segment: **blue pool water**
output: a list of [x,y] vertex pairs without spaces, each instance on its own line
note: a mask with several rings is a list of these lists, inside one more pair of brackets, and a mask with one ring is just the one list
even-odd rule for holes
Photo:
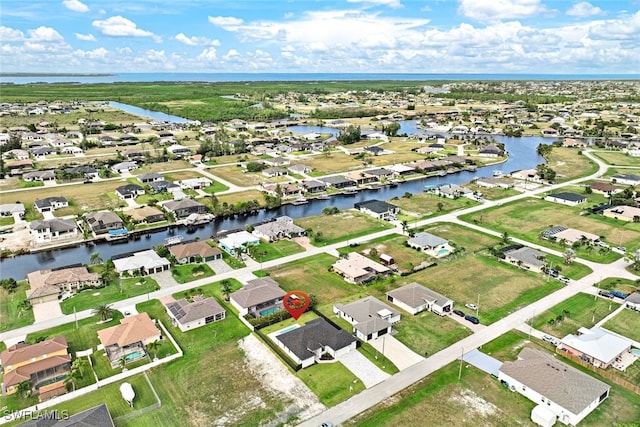
[[135,351],[137,352],[133,352],[126,355],[125,358],[128,361],[135,360],[141,358],[144,354],[144,353],[140,351]]
[[296,325],[291,325],[293,326],[288,327],[277,332],[277,335],[280,335],[289,332],[298,328],[300,326]]
[[640,349],[633,348],[629,351],[633,354],[637,356],[640,356]]
[[450,251],[447,249],[442,249],[437,252],[438,257],[439,256],[443,256],[449,254]]
[[277,307],[271,307],[271,308],[259,311],[260,316],[266,316],[270,314],[272,314],[279,311],[280,309]]

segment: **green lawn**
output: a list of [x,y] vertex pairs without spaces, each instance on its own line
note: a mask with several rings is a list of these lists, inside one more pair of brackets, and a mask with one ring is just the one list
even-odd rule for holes
[[394,336],[404,344],[416,353],[420,355],[426,354],[431,355],[470,335],[471,331],[461,324],[446,316],[442,317],[427,311],[415,315],[411,315],[407,313],[402,313],[401,321],[393,327],[399,332]]
[[178,283],[182,284],[196,280],[205,278],[213,276],[215,273],[208,265],[203,263],[193,264],[177,265],[171,268],[172,276]]
[[492,200],[497,200],[515,195],[520,194],[520,192],[511,188],[502,188],[500,187],[488,188],[477,185],[472,184],[468,184],[464,186],[473,191],[481,193],[483,199]]
[[607,290],[617,290],[627,294],[632,293],[640,289],[640,283],[627,279],[618,278],[610,277],[602,280],[599,285],[599,288]]
[[303,252],[306,250],[295,242],[290,240],[281,240],[269,243],[261,241],[260,245],[249,247],[250,256],[256,261],[260,263],[283,257],[297,253]]
[[33,310],[30,308],[22,311],[19,307],[21,303],[26,300],[26,291],[29,287],[26,280],[17,281],[18,286],[13,292],[9,293],[4,288],[0,288],[0,331],[4,331],[14,329],[33,324],[34,320]]
[[396,197],[388,201],[401,208],[402,212],[409,215],[416,220],[428,218],[445,214],[457,210],[477,205],[479,203],[466,198],[452,199],[440,197],[431,193],[418,193],[408,197]]
[[212,194],[228,190],[230,188],[229,187],[217,181],[213,180],[212,184],[209,186],[202,189],[205,193],[210,194]]
[[640,167],[640,158],[631,156],[625,153],[618,151],[599,151],[592,154],[601,159],[607,163],[611,165],[618,166],[629,166]]
[[597,171],[597,165],[588,158],[580,153],[580,151],[572,148],[554,147],[547,157],[547,165],[556,172],[556,177],[555,181],[559,182],[563,182],[584,176],[591,175]]
[[[580,327],[590,328],[612,311],[619,307],[619,304],[604,298],[600,298],[584,293],[579,293],[546,311],[536,316],[533,320],[532,324],[534,328],[561,338],[568,334],[575,334]],[[562,320],[558,321],[558,316],[563,316]]]
[[296,376],[302,380],[318,397],[320,401],[328,407],[331,407],[357,394],[365,389],[364,384],[339,361],[334,363],[316,364],[297,372]]
[[[620,334],[636,341],[640,342],[640,312],[626,309],[619,313],[614,317],[604,324],[604,327],[612,331]],[[637,361],[636,364],[640,364]]]
[[14,218],[11,216],[9,217],[1,217],[0,220],[0,227],[11,225],[13,225],[15,222]]
[[140,278],[132,278],[120,279],[121,286],[115,285],[110,285],[97,289],[87,289],[60,303],[63,314],[70,314],[74,312],[74,308],[78,312],[88,309],[92,309],[101,304],[107,304],[152,292],[159,289],[157,282],[152,277],[144,277]]
[[[344,247],[339,249],[340,253],[358,252],[365,255],[369,255],[374,261],[379,261],[379,255],[386,254],[392,257],[398,266],[400,271],[410,271],[415,266],[419,265],[423,262],[433,262],[434,259],[423,253],[407,246],[405,244],[409,237],[395,234],[368,241],[356,247]],[[370,255],[370,249],[375,249],[376,257]]]
[[545,258],[551,267],[552,268],[557,270],[564,276],[568,277],[572,279],[579,279],[591,273],[592,273],[592,269],[585,265],[578,262],[573,262],[570,264],[566,264],[563,258],[555,255],[547,254]]
[[368,215],[363,214],[354,210],[347,210],[334,215],[323,215],[319,216],[302,218],[295,220],[295,224],[307,230],[312,244],[316,246],[323,246],[342,241],[353,239],[394,227],[390,223],[376,219]]
[[360,347],[357,350],[373,363],[380,369],[388,374],[392,375],[399,372],[398,368],[394,365],[392,361],[385,356],[384,356],[370,344],[365,342],[362,342]]

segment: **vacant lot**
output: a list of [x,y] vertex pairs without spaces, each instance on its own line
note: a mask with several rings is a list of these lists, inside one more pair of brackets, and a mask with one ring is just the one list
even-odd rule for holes
[[567,181],[592,174],[597,171],[597,165],[586,157],[580,154],[579,150],[570,148],[554,147],[547,158],[548,162],[548,166],[556,172],[556,182],[562,182]]
[[227,203],[231,205],[241,202],[245,202],[255,200],[257,200],[261,207],[265,205],[264,197],[262,192],[255,190],[248,190],[246,191],[238,192],[219,195],[216,196],[220,204]]
[[625,153],[617,151],[598,151],[593,154],[607,163],[616,166],[620,165],[629,166],[640,167],[640,158],[631,156]]
[[352,239],[372,233],[394,227],[390,223],[376,219],[368,215],[363,214],[355,210],[348,210],[332,215],[326,215],[302,218],[295,220],[297,225],[307,230],[311,243],[317,246],[322,246],[344,240]]
[[428,232],[447,240],[455,245],[459,248],[463,248],[468,252],[474,252],[494,246],[499,243],[498,238],[478,232],[456,224],[442,223],[438,223],[419,230]]
[[264,262],[301,252],[304,252],[304,248],[295,242],[290,240],[280,240],[278,241],[269,243],[263,242],[256,246],[249,247],[250,255],[256,262]]
[[451,319],[446,316],[442,317],[430,312],[425,311],[414,316],[403,312],[400,322],[393,327],[399,332],[394,336],[419,355],[431,355],[441,350],[470,335],[471,331],[459,323]]
[[[604,240],[615,246],[622,244],[628,248],[634,248],[640,245],[640,224],[628,223],[623,223],[596,215],[581,216],[580,212],[583,208],[566,206],[537,199],[526,199],[497,207],[488,209],[484,211],[462,216],[463,220],[476,223],[486,227],[550,247],[561,251],[565,249],[558,243],[540,239],[539,235],[543,230],[556,225],[562,225],[592,233],[600,236],[604,236]],[[618,259],[620,255],[610,251],[602,253],[597,249],[589,250],[585,246],[577,249],[578,256],[595,261],[608,262]]]
[[640,328],[637,326],[640,325],[640,312],[626,309],[619,313],[613,318],[604,324],[604,327],[612,331],[620,334],[636,341],[640,342]]
[[98,289],[88,289],[79,293],[60,303],[61,309],[64,314],[70,314],[74,312],[74,309],[79,312],[87,309],[91,309],[103,304],[107,304],[155,291],[159,289],[157,282],[151,277],[137,278],[120,279],[121,285],[114,284]]
[[26,279],[18,282],[18,287],[12,293],[7,292],[4,288],[0,288],[0,331],[4,331],[19,328],[33,323],[34,319],[33,310],[23,305],[23,303],[26,299],[26,291],[29,287]]
[[466,198],[451,199],[440,197],[431,193],[418,193],[408,197],[402,197],[391,199],[389,202],[401,208],[406,213],[415,217],[416,220],[444,214],[453,211],[477,205],[478,203]]
[[362,161],[358,160],[353,156],[348,155],[342,152],[332,152],[328,155],[318,155],[305,159],[304,163],[312,167],[313,171],[308,175],[313,176],[320,176],[333,173],[344,172],[364,168],[365,166]]
[[243,186],[259,185],[264,182],[268,182],[268,178],[261,173],[246,172],[245,169],[235,165],[231,165],[208,170],[210,173],[236,185]]
[[482,198],[489,200],[497,200],[515,195],[521,193],[518,191],[513,189],[496,187],[492,188],[480,187],[482,186],[472,184],[468,184],[464,186],[475,192],[478,192],[482,194]]
[[580,327],[590,328],[620,306],[618,304],[606,299],[583,293],[579,293],[546,311],[536,316],[533,320],[532,324],[534,328],[561,338],[568,334],[576,334]]

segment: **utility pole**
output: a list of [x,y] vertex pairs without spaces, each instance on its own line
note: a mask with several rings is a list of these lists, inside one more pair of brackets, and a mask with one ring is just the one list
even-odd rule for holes
[[459,374],[458,379],[460,382],[462,370],[463,357],[464,353],[464,349],[465,348],[461,347],[461,352],[459,368]]
[[75,325],[76,331],[78,328],[78,323],[76,309],[75,304],[73,308],[74,309],[74,313]]

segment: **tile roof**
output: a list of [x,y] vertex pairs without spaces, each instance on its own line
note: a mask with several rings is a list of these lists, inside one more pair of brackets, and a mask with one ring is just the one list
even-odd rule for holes
[[269,277],[268,277],[251,280],[241,289],[231,294],[230,297],[232,299],[243,308],[247,308],[255,306],[265,302],[271,301],[279,298],[283,298],[286,292],[281,289],[276,281]]
[[193,242],[185,243],[171,246],[168,248],[170,253],[176,257],[176,259],[189,258],[189,257],[200,256],[204,258],[215,256],[221,254],[221,250],[210,246],[206,243],[201,241],[197,241]]
[[120,319],[120,324],[109,328],[98,331],[98,336],[101,342],[105,347],[116,344],[120,347],[129,345],[160,335],[160,331],[146,312]]
[[35,357],[39,357],[43,355],[69,348],[65,336],[58,336],[35,344],[17,344],[9,347],[0,354],[0,364],[5,367],[27,361]]
[[590,329],[580,328],[581,335],[570,334],[561,339],[561,343],[571,347],[587,355],[606,363],[611,363],[614,359],[631,346],[632,342],[629,340],[610,333],[598,327],[594,327]]

